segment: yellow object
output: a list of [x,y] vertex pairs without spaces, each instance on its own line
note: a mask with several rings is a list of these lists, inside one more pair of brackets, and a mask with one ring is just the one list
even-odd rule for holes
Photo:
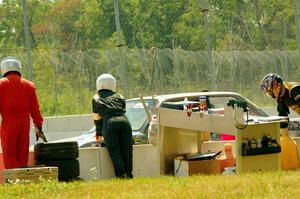
[[[300,85],[299,84],[298,82],[284,82],[283,86],[282,84],[283,88],[282,90],[281,88],[282,91],[280,96],[282,97],[284,94],[286,89],[285,89],[286,87],[289,92],[289,96],[291,97],[291,93],[292,89]],[[290,108],[299,115],[300,115],[300,108],[298,104],[296,105],[293,104],[289,105]]]
[[281,169],[284,170],[294,169],[299,168],[299,157],[298,153],[297,146],[294,140],[291,139],[288,135],[288,129],[286,128],[282,128],[284,129],[280,129],[281,137],[280,136],[281,148]]
[[300,115],[300,107],[297,105],[291,105],[290,108],[299,115]]
[[201,135],[201,141],[209,141],[210,139],[210,132],[206,131],[202,131],[204,132],[201,132],[200,137]]
[[3,182],[1,183],[26,183],[39,182],[43,182],[49,180],[53,180],[57,181],[58,179],[58,167],[50,166],[52,167],[48,167],[42,166],[44,167],[37,166],[39,167],[16,168],[14,169],[4,169],[3,172]]
[[101,115],[98,113],[93,113],[93,118],[94,120],[98,120],[102,119]]

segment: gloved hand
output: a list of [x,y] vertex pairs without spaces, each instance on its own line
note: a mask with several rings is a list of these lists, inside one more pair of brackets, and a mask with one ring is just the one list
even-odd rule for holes
[[95,136],[97,143],[102,143],[103,141],[103,136],[97,135]]
[[38,127],[35,127],[36,139],[37,142],[40,137],[44,142],[47,142],[47,140],[42,130],[42,126]]
[[95,138],[96,136],[97,144],[98,146],[105,147],[105,145],[104,141],[103,136],[96,135]]

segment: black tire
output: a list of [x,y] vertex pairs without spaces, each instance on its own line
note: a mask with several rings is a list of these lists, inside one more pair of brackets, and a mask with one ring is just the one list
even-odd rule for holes
[[77,178],[80,174],[79,163],[78,159],[72,159],[70,160],[59,160],[45,161],[41,161],[37,162],[37,165],[54,166],[58,167],[58,178],[60,181],[64,181]]
[[79,154],[78,144],[75,140],[74,142],[70,142],[52,143],[37,143],[34,147],[34,152],[35,160],[37,161],[60,160],[73,159],[78,158]]

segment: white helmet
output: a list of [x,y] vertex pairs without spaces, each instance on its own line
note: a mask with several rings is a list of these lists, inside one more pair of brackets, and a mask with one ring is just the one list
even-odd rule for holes
[[112,91],[115,92],[116,88],[116,80],[112,75],[108,74],[103,74],[99,76],[96,81],[96,87],[97,91],[104,89],[107,89]]
[[3,59],[2,58],[1,65],[1,71],[3,77],[7,72],[15,71],[20,73],[21,75],[21,62],[15,57],[7,57]]

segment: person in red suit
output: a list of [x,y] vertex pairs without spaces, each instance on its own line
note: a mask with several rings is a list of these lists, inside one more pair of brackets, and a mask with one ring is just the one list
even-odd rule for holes
[[1,141],[3,156],[4,166],[6,169],[26,167],[28,162],[29,148],[30,116],[32,117],[37,138],[42,136],[43,132],[42,131],[43,118],[41,114],[34,84],[32,82],[22,78],[21,71],[21,63],[16,57],[6,57],[1,62],[1,72],[3,77],[0,80],[0,111],[2,119],[0,132],[1,134]]

